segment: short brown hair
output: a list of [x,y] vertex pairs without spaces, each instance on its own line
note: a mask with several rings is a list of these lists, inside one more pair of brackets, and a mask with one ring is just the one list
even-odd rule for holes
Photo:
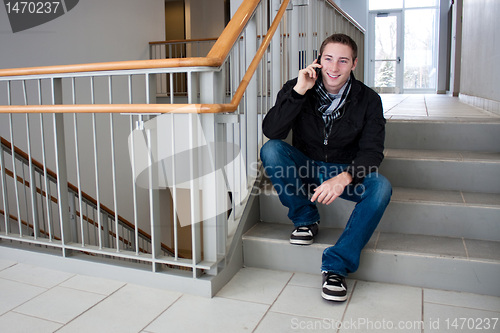
[[350,37],[347,35],[339,33],[340,34],[334,34],[326,38],[321,45],[320,50],[320,56],[323,52],[323,51],[327,44],[334,43],[338,43],[346,45],[352,48],[352,54],[353,62],[357,57],[357,45],[355,41]]

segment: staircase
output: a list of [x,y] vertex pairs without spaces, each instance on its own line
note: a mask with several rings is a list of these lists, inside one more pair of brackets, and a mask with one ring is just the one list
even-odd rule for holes
[[[372,238],[363,251],[359,270],[349,277],[356,279],[410,285],[428,288],[460,291],[500,296],[500,176],[500,118],[481,119],[449,118],[451,120],[388,120],[387,127],[385,159],[379,171],[390,180],[394,189],[391,202]],[[322,253],[325,248],[335,243],[344,228],[354,204],[340,199],[329,206],[319,205],[321,220],[320,232],[313,245],[304,247],[289,245],[289,237],[293,227],[287,216],[287,211],[280,203],[277,195],[269,181],[265,181],[261,187],[260,202],[261,220],[243,236],[244,265],[254,267],[319,274]]]

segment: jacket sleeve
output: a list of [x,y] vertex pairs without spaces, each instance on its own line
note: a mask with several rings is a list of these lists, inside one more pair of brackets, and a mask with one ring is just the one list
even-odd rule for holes
[[368,98],[367,112],[365,116],[363,128],[359,142],[359,150],[354,160],[347,170],[353,178],[353,183],[356,184],[361,183],[366,176],[373,172],[378,172],[378,168],[383,160],[384,156],[385,125],[386,121],[383,115],[382,103],[380,97],[374,92],[373,95]]
[[264,119],[262,126],[264,135],[270,139],[285,139],[289,133],[297,116],[299,115],[303,104],[306,99],[306,95],[299,95],[293,88],[297,82],[297,78],[292,80],[288,81],[278,93],[275,105],[269,110]]

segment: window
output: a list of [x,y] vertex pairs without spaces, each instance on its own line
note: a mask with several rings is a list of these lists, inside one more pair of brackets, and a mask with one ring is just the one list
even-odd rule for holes
[[414,8],[435,7],[438,5],[438,0],[369,0],[369,10],[397,9],[408,8]]
[[405,8],[414,8],[431,7],[435,7],[439,4],[437,4],[437,0],[405,0]]
[[391,9],[395,9],[402,8],[403,6],[403,0],[369,0],[369,10]]

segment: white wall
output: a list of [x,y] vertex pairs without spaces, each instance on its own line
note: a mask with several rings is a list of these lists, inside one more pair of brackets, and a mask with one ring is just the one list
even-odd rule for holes
[[496,0],[464,0],[463,9],[462,65],[461,70],[460,93],[499,102],[500,100],[500,40],[499,36],[500,26],[500,1]]
[[145,1],[135,0],[82,0],[71,10],[59,18],[25,31],[12,33],[5,9],[0,9],[0,68],[9,68],[111,61],[149,59],[148,41],[164,40],[164,0],[149,0]]

